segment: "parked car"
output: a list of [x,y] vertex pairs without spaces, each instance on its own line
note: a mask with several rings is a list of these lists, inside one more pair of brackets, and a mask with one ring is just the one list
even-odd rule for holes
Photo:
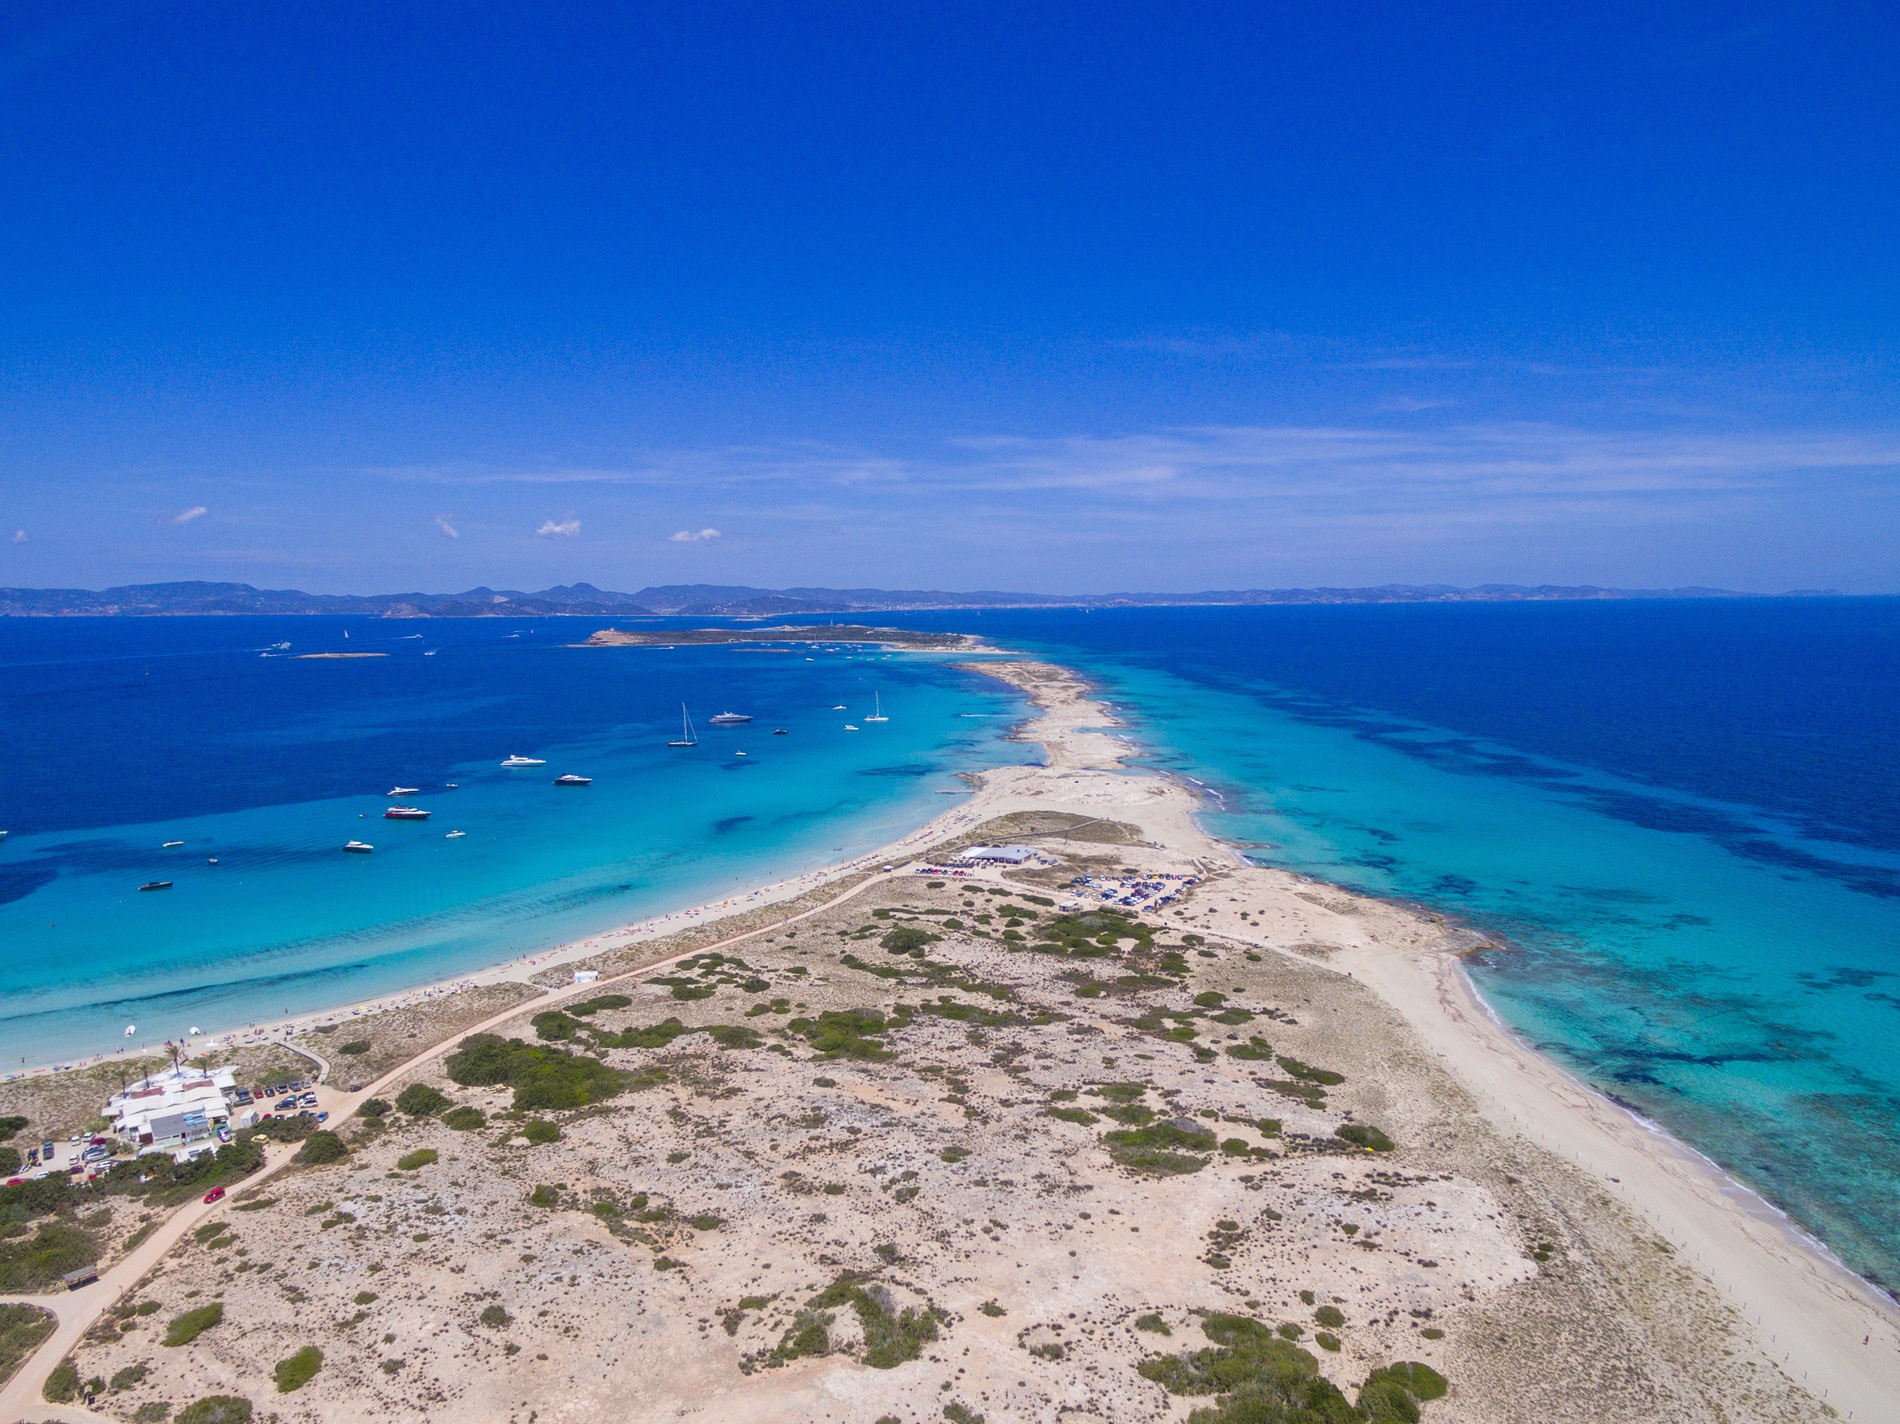
[[326,1110],[317,1114],[317,1121],[320,1123],[327,1121],[329,1115]]
[[41,1144],[41,1153],[43,1158],[50,1161],[55,1154],[56,1146],[55,1140],[47,1139]]
[[221,1200],[226,1194],[226,1189],[222,1187],[215,1187],[204,1196],[203,1201],[208,1204]]

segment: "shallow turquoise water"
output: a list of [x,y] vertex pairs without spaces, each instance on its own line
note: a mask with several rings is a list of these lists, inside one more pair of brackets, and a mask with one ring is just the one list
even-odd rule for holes
[[[206,620],[212,649],[96,662],[120,681],[118,715],[135,719],[150,669],[177,686],[153,704],[201,721],[203,698],[224,698],[225,731],[121,730],[143,740],[143,776],[123,766],[119,785],[92,784],[82,770],[51,812],[70,816],[72,796],[100,807],[197,802],[197,813],[36,830],[15,827],[1,849],[13,893],[0,912],[0,1051],[17,1066],[119,1047],[129,1023],[145,1042],[333,1005],[455,974],[871,851],[945,809],[957,771],[1028,758],[1035,749],[1001,739],[1022,707],[1008,689],[930,656],[842,650],[791,654],[758,649],[578,650],[478,629],[470,645],[424,660],[420,641],[368,662],[261,660],[256,633],[234,640],[227,620]],[[398,784],[422,789],[400,799],[432,810],[429,822],[387,822],[383,792]],[[282,797],[349,782],[354,790],[246,805],[237,765]],[[694,749],[671,749],[682,695],[697,705],[702,740]],[[758,717],[745,729],[711,729],[705,719],[728,705]],[[287,680],[298,690],[265,721],[228,704],[281,699]],[[547,766],[511,771],[497,766],[510,752],[546,758]],[[551,777],[567,770],[595,778],[587,788],[554,788]],[[875,690],[891,720],[864,723]],[[340,851],[354,837],[376,846],[369,856]],[[281,620],[307,646],[309,620]],[[350,646],[377,646],[360,623]],[[160,878],[174,887],[141,894],[139,884]],[[130,630],[177,636],[154,621]]]
[[[1261,862],[1453,911],[1513,946],[1470,961],[1475,980],[1503,1017],[1535,1045],[1677,1132],[1789,1210],[1857,1269],[1880,1281],[1900,1280],[1900,1219],[1892,1191],[1900,1176],[1900,1091],[1892,997],[1897,904],[1842,882],[1738,856],[1704,835],[1642,827],[1592,809],[1593,794],[1630,790],[1604,774],[1569,767],[1560,792],[1521,778],[1464,774],[1394,747],[1346,726],[1295,717],[1267,698],[1219,690],[1163,672],[1077,656],[1101,679],[1155,765],[1208,783],[1206,826]],[[1406,732],[1426,745],[1451,734],[1419,726]]]

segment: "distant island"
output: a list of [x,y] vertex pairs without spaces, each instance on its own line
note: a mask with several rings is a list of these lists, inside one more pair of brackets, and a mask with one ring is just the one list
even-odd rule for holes
[[979,640],[969,635],[845,624],[830,625],[733,628],[706,627],[635,630],[607,629],[596,631],[580,647],[640,647],[781,642],[864,643],[911,648],[969,651],[981,646]]
[[[454,594],[329,595],[257,588],[248,584],[189,581],[114,587],[101,590],[0,588],[0,617],[338,614],[398,618],[687,615],[749,617],[972,608],[1226,606],[1738,598],[1756,596],[1715,588],[1623,589],[1583,586],[1489,584],[1467,589],[1444,585],[1210,591],[1191,593],[1038,594],[1021,592],[797,588],[777,590],[706,584],[652,586],[633,593],[610,592],[583,582],[530,593],[481,587]],[[1803,590],[1799,596],[1818,596],[1821,591]]]

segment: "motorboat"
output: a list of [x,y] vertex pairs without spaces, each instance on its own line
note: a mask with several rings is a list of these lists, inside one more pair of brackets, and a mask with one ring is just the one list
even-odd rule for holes
[[406,820],[427,820],[432,813],[425,809],[406,806],[391,806],[383,813],[385,819]]
[[357,853],[370,853],[374,848],[372,844],[352,839],[345,844],[343,851]]
[[745,757],[749,754],[742,750],[734,752],[735,757]]
[[749,715],[726,711],[709,718],[709,724],[717,726],[733,726],[749,723],[754,719]]
[[830,710],[847,710],[846,704],[837,704]]
[[181,840],[173,840],[162,843],[161,848],[174,848],[182,846],[185,843]]
[[445,838],[460,838],[466,836],[466,832],[461,830],[456,830],[446,833]]
[[788,735],[788,730],[783,728],[773,729],[772,735],[777,736]]
[[389,797],[396,797],[417,794],[421,788],[396,786],[384,794]]
[[571,774],[564,774],[555,778],[553,785],[562,786],[586,786],[591,784],[592,778]]
[[512,755],[499,764],[504,768],[513,768],[541,766],[546,764],[544,759],[538,759],[514,755]]
[[843,729],[848,732],[855,732],[861,729],[856,725],[846,723]]
[[697,745],[697,738],[694,730],[685,704],[681,703],[682,717],[682,735],[680,739],[669,741],[668,746],[678,748],[691,747]]
[[172,887],[173,881],[166,880],[145,883],[138,887],[141,892],[167,889]]
[[881,714],[881,695],[874,693],[874,714],[865,719],[867,723],[879,723],[888,722],[889,718]]

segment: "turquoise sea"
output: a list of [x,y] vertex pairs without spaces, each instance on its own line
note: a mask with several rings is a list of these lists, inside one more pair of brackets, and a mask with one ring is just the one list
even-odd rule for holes
[[[125,1028],[152,1044],[199,1026],[211,1032],[425,983],[871,851],[944,810],[958,771],[1033,757],[1034,749],[1002,739],[1023,710],[1012,691],[936,656],[846,648],[574,649],[594,626],[477,620],[421,623],[319,618],[132,619],[0,620],[0,672],[11,761],[0,818],[0,1067],[61,1061],[126,1045]],[[698,720],[700,745],[676,750],[682,700]],[[392,800],[432,811],[426,823],[383,820]],[[757,718],[745,728],[711,728],[708,717],[728,708]],[[386,657],[302,660],[296,653],[373,651]],[[510,753],[545,759],[545,767],[501,769]],[[594,778],[584,789],[553,786],[565,771]],[[374,844],[373,854],[344,854],[350,838]],[[890,720],[865,723],[877,694]]]
[[1856,1270],[1891,1291],[1900,1284],[1900,598],[970,613],[949,621],[1036,649],[1096,677],[1156,766],[1205,782],[1208,828],[1259,861],[1453,913],[1510,946],[1471,961],[1472,976],[1494,1009],[1531,1043],[1692,1144],[1783,1208]]
[[[1208,827],[1258,860],[1456,913],[1506,946],[1473,961],[1473,978],[1508,1023],[1567,1067],[1677,1133],[1786,1210],[1855,1269],[1891,1290],[1900,1280],[1900,599],[1814,599],[1337,607],[978,611],[888,616],[888,622],[975,631],[1075,666],[1097,679],[1153,765],[1205,783]],[[956,772],[1033,755],[1000,735],[1023,710],[1008,690],[930,656],[747,649],[582,651],[566,648],[598,624],[292,619],[0,620],[0,676],[12,764],[0,787],[0,1056],[37,1061],[116,1046],[128,1021],[164,1035],[328,1005],[444,976],[869,850],[942,809]],[[729,705],[760,720],[684,754],[666,749],[683,698],[701,719]],[[283,639],[293,650],[388,651],[385,659],[322,662],[259,656]],[[395,784],[436,815],[422,826],[377,820]],[[507,774],[496,763],[510,752],[548,758],[547,767]],[[597,778],[573,793],[548,784],[563,769]],[[340,853],[351,835],[376,843],[372,857]],[[894,720],[863,724],[874,691]]]

